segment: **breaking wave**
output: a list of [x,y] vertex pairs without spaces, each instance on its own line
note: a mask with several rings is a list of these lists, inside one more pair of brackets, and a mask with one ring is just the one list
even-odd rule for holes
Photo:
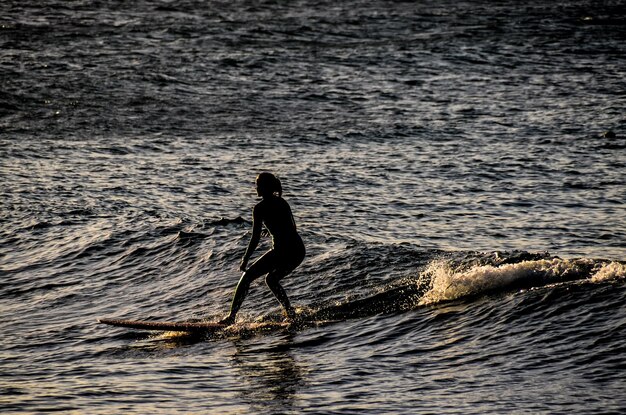
[[443,301],[455,300],[460,298],[516,289],[526,289],[569,281],[584,280],[592,282],[608,281],[614,279],[626,277],[626,265],[620,262],[589,259],[571,259],[551,258],[553,259],[530,260],[511,264],[474,266],[467,269],[457,269],[452,262],[443,260],[435,260],[421,273],[420,278],[429,280],[430,288],[420,300],[418,305],[426,305],[433,304]]

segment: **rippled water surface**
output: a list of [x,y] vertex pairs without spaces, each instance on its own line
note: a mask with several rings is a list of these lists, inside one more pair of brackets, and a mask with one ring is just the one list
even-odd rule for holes
[[[0,407],[3,413],[230,413],[234,414],[473,413],[620,413],[625,411],[626,299],[626,117],[626,10],[621,2],[397,1],[117,1],[9,1],[0,4],[0,349]],[[239,274],[237,268],[250,236],[255,174],[273,170],[281,179],[309,255],[284,285],[305,323],[286,329],[248,330],[247,322],[280,318],[278,304],[264,284],[255,283],[233,330],[200,336],[119,329],[96,323],[102,317],[178,321],[216,320],[226,313]]]

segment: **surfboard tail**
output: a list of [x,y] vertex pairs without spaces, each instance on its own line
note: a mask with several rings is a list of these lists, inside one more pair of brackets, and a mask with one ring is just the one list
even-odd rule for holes
[[120,327],[135,329],[165,331],[202,332],[205,331],[212,331],[222,329],[226,327],[225,325],[213,322],[175,322],[153,321],[130,320],[102,318],[97,321],[103,324]]

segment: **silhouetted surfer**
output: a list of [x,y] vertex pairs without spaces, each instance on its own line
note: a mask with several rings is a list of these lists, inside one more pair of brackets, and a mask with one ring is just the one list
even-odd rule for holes
[[[226,324],[233,324],[252,281],[267,274],[265,281],[284,309],[288,319],[295,318],[295,311],[291,306],[287,296],[279,281],[290,273],[303,261],[305,254],[305,248],[302,240],[297,232],[295,222],[289,205],[282,197],[282,187],[280,181],[272,173],[262,172],[256,178],[256,193],[263,199],[253,208],[253,227],[251,239],[241,262],[240,270],[244,272],[235,290],[229,316],[220,322]],[[248,269],[247,264],[259,242],[263,224],[272,236],[272,248],[258,259]]]

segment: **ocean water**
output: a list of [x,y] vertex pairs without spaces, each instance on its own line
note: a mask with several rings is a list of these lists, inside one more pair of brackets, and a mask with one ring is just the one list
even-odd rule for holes
[[[1,413],[149,414],[381,414],[626,413],[626,17],[626,7],[619,1],[219,1],[4,1],[0,5],[0,404]],[[308,252],[305,262],[282,283],[307,324],[276,330],[244,330],[246,322],[281,318],[278,304],[261,281],[254,284],[233,330],[204,336],[127,330],[98,324],[101,317],[178,321],[217,320],[227,313],[241,258],[250,236],[255,175],[270,170],[280,178]]]

